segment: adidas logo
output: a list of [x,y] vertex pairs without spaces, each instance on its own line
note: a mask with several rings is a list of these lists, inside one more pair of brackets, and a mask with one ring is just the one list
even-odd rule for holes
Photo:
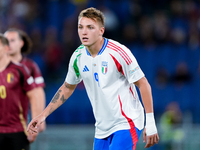
[[85,64],[84,70],[83,68],[83,72],[85,72],[89,71],[89,70]]

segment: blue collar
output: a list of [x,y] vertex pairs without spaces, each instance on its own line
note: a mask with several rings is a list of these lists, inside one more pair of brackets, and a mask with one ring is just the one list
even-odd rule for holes
[[[106,38],[104,38],[104,43],[101,49],[97,55],[101,55],[105,49],[107,45],[108,41],[108,39]],[[86,51],[87,55],[91,56],[91,55],[88,51],[86,47]]]

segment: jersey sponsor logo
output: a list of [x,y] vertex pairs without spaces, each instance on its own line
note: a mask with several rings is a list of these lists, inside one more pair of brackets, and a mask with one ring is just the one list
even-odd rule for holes
[[102,61],[102,73],[105,74],[107,73],[108,67],[108,62],[104,61]]
[[83,72],[85,72],[89,71],[88,66],[87,68],[86,64],[83,70]]
[[132,70],[129,71],[129,75],[131,75],[140,68],[139,67],[138,65],[137,67]]
[[13,73],[8,73],[7,76],[7,83],[12,83],[14,81],[14,77]]

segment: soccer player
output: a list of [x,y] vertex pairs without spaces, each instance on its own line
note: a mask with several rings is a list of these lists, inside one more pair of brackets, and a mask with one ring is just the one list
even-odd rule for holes
[[[29,150],[29,143],[34,141],[38,133],[28,136],[27,129],[27,117],[29,106],[29,101],[31,107],[32,115],[32,119],[38,115],[38,107],[39,105],[35,90],[35,85],[34,81],[27,68],[21,64],[16,64],[12,62],[8,56],[7,52],[9,49],[9,42],[3,34],[0,34],[0,149],[17,150]],[[29,99],[28,101],[27,96]]]
[[[10,57],[13,62],[18,62],[26,66],[29,70],[33,78],[36,85],[36,90],[35,88],[38,97],[40,101],[40,113],[44,110],[46,102],[44,88],[45,86],[44,79],[38,66],[34,61],[24,56],[27,54],[31,52],[32,44],[32,42],[28,35],[23,31],[19,29],[13,28],[10,29],[8,29],[4,34],[9,41],[9,48],[10,46],[8,53]],[[46,124],[45,123],[40,126],[40,132],[41,132],[46,129],[45,128]]]
[[[159,142],[159,138],[154,118],[152,94],[150,86],[135,58],[129,49],[123,45],[113,40],[102,37],[105,30],[104,25],[104,17],[102,12],[94,8],[89,8],[84,10],[79,14],[78,21],[78,32],[82,45],[78,47],[72,55],[70,61],[67,75],[65,81],[44,111],[37,117],[32,120],[28,126],[28,131],[33,133],[37,131],[38,125],[45,121],[46,117],[49,115],[69,98],[75,89],[77,84],[83,80],[89,98],[92,106],[96,122],[94,145],[94,150],[135,150],[140,134],[143,128],[143,141],[147,142],[144,148],[148,148]],[[142,106],[137,93],[135,84],[139,89],[144,107]],[[144,116],[146,117],[146,124],[144,128]],[[146,114],[144,114],[144,108]]]

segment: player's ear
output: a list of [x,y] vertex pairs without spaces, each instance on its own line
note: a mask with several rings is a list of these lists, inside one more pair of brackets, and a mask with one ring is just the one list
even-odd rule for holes
[[22,40],[20,40],[20,47],[22,48],[24,45],[24,41]]
[[105,32],[105,28],[103,27],[101,27],[100,30],[100,34],[98,35],[103,36],[104,32]]

